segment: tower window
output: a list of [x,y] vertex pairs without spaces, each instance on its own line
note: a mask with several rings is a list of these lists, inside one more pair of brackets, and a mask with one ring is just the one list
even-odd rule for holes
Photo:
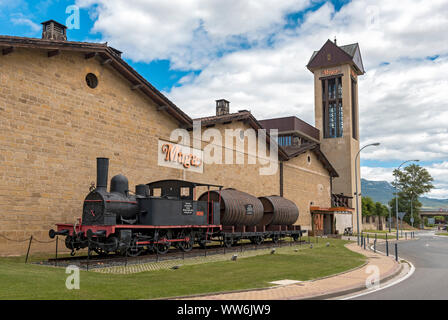
[[357,115],[357,107],[356,100],[357,84],[356,82],[352,77],[351,82],[351,90],[352,116],[351,114],[352,120],[352,135],[354,139],[358,140],[357,124],[356,121],[358,116]]
[[341,76],[330,78],[322,79],[323,105],[323,116],[324,122],[323,126],[324,130],[324,138],[333,138],[342,137],[343,133],[343,122],[342,85]]

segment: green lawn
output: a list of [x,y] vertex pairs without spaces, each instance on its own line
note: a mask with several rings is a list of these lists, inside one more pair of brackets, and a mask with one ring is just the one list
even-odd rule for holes
[[436,233],[436,235],[447,236],[448,236],[448,233]]
[[[81,271],[80,280],[80,290],[68,290],[65,286],[66,276],[65,269],[23,263],[23,257],[17,258],[0,258],[0,299],[149,299],[212,292],[265,287],[269,286],[268,282],[283,279],[308,280],[341,272],[362,265],[365,260],[364,256],[346,249],[344,245],[349,241],[330,239],[322,239],[311,249],[307,246],[303,246],[297,253],[293,250],[299,246],[282,249],[272,255],[270,254],[241,259],[236,261],[212,262],[198,265],[184,266],[176,270],[163,270],[124,275],[109,274]],[[43,257],[31,257],[34,261]],[[325,246],[326,241],[330,243],[329,247]]]

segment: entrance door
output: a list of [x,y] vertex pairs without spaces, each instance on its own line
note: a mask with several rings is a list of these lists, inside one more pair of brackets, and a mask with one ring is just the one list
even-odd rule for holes
[[323,225],[323,230],[325,235],[334,233],[333,232],[333,215],[331,214],[324,214]]

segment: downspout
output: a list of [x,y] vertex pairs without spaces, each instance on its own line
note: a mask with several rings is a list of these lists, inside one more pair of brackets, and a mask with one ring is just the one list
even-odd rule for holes
[[284,181],[283,176],[283,161],[280,161],[280,167],[279,165],[280,169],[280,196],[283,197],[283,185]]

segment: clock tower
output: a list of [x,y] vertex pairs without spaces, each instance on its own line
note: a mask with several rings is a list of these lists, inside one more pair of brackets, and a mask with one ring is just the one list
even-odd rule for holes
[[[351,197],[351,207],[355,209],[359,205],[359,221],[362,222],[361,207],[361,196],[357,205],[356,201],[355,169],[357,171],[358,183],[358,192],[361,193],[359,161],[355,166],[355,157],[359,150],[359,118],[358,95],[358,76],[365,74],[358,43],[343,46],[339,46],[334,42],[328,40],[319,51],[315,51],[311,57],[307,67],[314,75],[315,113],[315,127],[320,130],[321,149],[339,174],[332,182],[332,193]],[[356,209],[353,215],[353,226],[356,233]]]

